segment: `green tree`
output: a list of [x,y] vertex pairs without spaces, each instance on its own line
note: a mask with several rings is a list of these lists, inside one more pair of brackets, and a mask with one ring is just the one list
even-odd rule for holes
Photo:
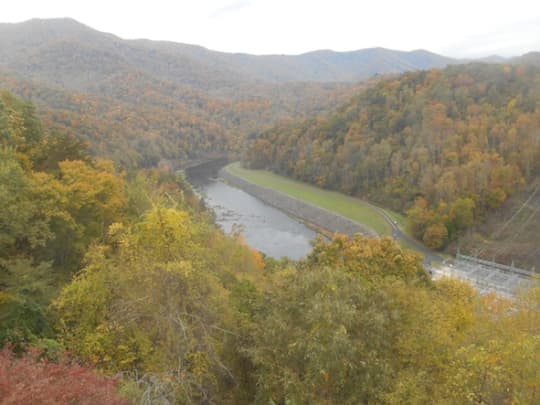
[[37,188],[37,183],[34,178],[23,170],[13,150],[9,148],[0,148],[0,204],[3,208],[0,212],[0,258],[6,258],[19,254],[30,254],[51,239],[52,235],[49,225],[49,218],[45,210]]
[[[86,267],[62,292],[53,305],[63,341],[68,348],[84,359],[95,362],[102,368],[111,372],[122,371],[144,375],[146,395],[163,395],[175,403],[216,401],[234,385],[235,379],[224,348],[233,335],[233,314],[225,284],[235,285],[235,273],[239,268],[248,271],[255,261],[249,251],[236,243],[224,243],[224,237],[204,222],[195,222],[186,211],[156,206],[144,215],[142,220],[129,228],[115,223],[109,228],[106,245],[92,248],[86,258]],[[245,255],[234,255],[232,251],[246,251]]]
[[279,275],[274,287],[266,293],[262,312],[257,318],[258,327],[253,333],[253,344],[247,349],[251,359],[257,370],[257,401],[268,403],[335,403],[346,404],[376,402],[379,394],[389,383],[391,368],[384,354],[388,352],[390,343],[384,336],[391,320],[380,315],[369,289],[359,281],[356,275],[325,266],[314,265]]
[[448,238],[451,240],[455,239],[459,233],[467,229],[474,224],[474,218],[476,204],[472,198],[458,198],[452,202],[449,209],[448,218],[446,222],[446,226],[448,230]]
[[413,206],[407,211],[407,215],[409,219],[409,223],[408,224],[409,230],[414,237],[422,241],[422,239],[428,226],[433,222],[435,215],[432,210],[428,207],[428,203],[425,198],[420,197],[416,199],[416,200]]

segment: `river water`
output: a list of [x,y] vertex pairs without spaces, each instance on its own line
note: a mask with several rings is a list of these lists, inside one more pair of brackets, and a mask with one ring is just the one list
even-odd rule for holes
[[228,234],[240,227],[247,244],[269,256],[276,258],[288,257],[295,260],[306,256],[311,250],[310,242],[317,234],[300,222],[239,189],[231,186],[216,178],[219,166],[210,167],[194,168],[186,170],[187,178],[196,190],[203,198],[207,207],[215,211],[217,224]]

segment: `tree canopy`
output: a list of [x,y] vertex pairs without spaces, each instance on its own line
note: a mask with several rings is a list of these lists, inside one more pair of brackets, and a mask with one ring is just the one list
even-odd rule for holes
[[540,72],[536,66],[471,64],[436,70],[408,73],[382,81],[361,93],[332,114],[302,122],[278,126],[253,138],[246,151],[245,160],[254,168],[267,168],[304,181],[369,199],[408,214],[413,235],[432,249],[440,249],[455,240],[474,224],[481,222],[526,184],[530,184],[540,176],[540,139],[538,135],[540,124]]
[[[492,295],[482,296],[466,284],[453,279],[431,280],[419,257],[388,238],[378,240],[340,235],[314,241],[312,254],[300,262],[270,260],[247,246],[238,235],[227,236],[219,229],[183,177],[153,169],[127,173],[119,172],[111,162],[92,157],[69,135],[57,136],[41,125],[30,105],[3,93],[0,107],[0,344],[7,347],[0,352],[0,396],[9,403],[47,402],[62,403],[223,403],[428,404],[537,403],[540,399],[540,289],[536,287],[511,301]],[[476,220],[478,200],[468,195],[449,201],[444,211],[435,211],[426,195],[415,200],[411,224],[428,235],[426,243],[435,243],[451,236],[448,226],[432,219],[445,212],[457,229],[464,229]]]

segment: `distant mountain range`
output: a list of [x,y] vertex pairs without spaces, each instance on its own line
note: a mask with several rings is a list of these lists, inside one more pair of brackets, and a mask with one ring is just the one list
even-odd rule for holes
[[212,51],[199,46],[168,42],[144,40],[124,40],[111,34],[102,33],[71,19],[36,20],[14,24],[0,24],[0,66],[18,72],[24,76],[83,90],[97,86],[102,80],[135,68],[144,73],[194,88],[207,90],[227,87],[237,83],[259,81],[278,83],[297,81],[336,82],[349,82],[362,80],[377,74],[400,73],[406,71],[446,66],[460,61],[423,50],[408,52],[397,51],[381,48],[374,48],[348,52],[337,52],[322,50],[294,56],[284,55],[259,56],[244,54],[235,54]]
[[[20,23],[0,23],[0,67],[15,71],[26,77],[81,90],[95,89],[102,81],[135,69],[146,74],[198,89],[213,91],[217,89],[226,89],[232,85],[260,81],[273,83],[296,82],[354,82],[377,75],[441,67],[451,64],[466,63],[471,61],[450,58],[424,50],[406,52],[380,48],[371,48],[348,52],[321,50],[298,55],[267,55],[259,56],[239,53],[233,54],[209,50],[200,46],[169,42],[144,40],[124,40],[114,35],[97,31],[72,19],[35,19]],[[534,52],[521,57],[505,61],[540,63],[540,53]],[[478,60],[490,63],[504,63],[504,58],[495,55]]]
[[[268,127],[283,119],[298,118],[328,111],[345,102],[358,90],[370,85],[365,79],[409,71],[443,67],[470,61],[453,59],[423,50],[407,52],[376,48],[347,52],[323,50],[297,55],[273,55],[261,56],[217,52],[199,46],[160,41],[122,39],[114,35],[97,31],[72,19],[37,19],[15,24],[0,23],[0,86],[36,103],[46,122],[64,129],[74,127],[77,133],[92,144],[98,152],[124,161],[128,154],[118,152],[118,148],[126,145],[137,152],[127,160],[135,164],[154,164],[159,157],[172,158],[191,156],[226,146],[238,149],[244,136]],[[540,53],[531,53],[516,61],[539,63]],[[498,57],[490,57],[485,62],[499,62]]]

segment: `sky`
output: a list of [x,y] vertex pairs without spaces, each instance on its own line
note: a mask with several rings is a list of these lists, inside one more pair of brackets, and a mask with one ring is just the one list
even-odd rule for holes
[[513,56],[540,49],[540,0],[430,0],[196,0],[14,0],[1,5],[0,22],[18,22],[34,18],[71,17],[98,30],[112,33],[126,39],[145,38],[201,45],[214,50],[258,54],[297,54],[319,49],[346,51],[379,46],[399,50],[425,49],[453,57],[479,57],[492,55]]

